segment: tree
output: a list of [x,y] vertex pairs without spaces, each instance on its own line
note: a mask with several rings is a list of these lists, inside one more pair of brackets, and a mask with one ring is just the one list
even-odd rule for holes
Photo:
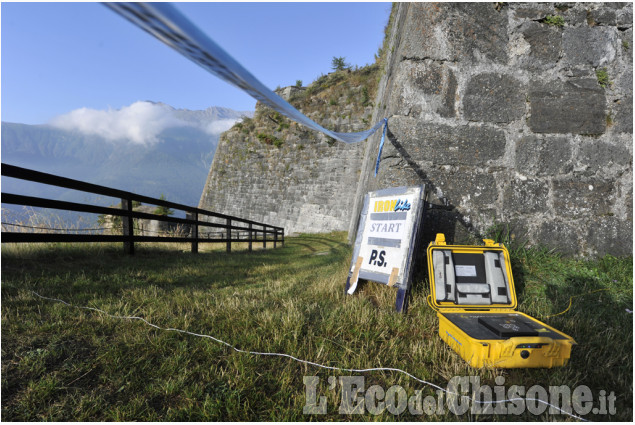
[[296,80],[296,87],[300,88],[300,86],[301,88],[303,84],[302,80]]
[[350,68],[350,64],[345,63],[345,57],[333,57],[331,66],[333,70],[338,71],[340,71],[345,70]]
[[[160,215],[167,216],[174,214],[173,210],[167,207],[163,206],[156,206],[158,207],[154,210],[154,214]],[[161,194],[159,198],[161,200],[167,200],[164,194]]]

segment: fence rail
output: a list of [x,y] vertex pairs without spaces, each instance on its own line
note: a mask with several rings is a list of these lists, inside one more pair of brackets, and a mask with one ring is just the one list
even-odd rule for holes
[[[225,243],[227,252],[231,252],[231,244],[237,242],[247,242],[249,251],[253,250],[253,243],[262,243],[264,249],[272,241],[274,249],[278,243],[284,244],[284,229],[279,227],[155,198],[46,173],[2,163],[0,172],[3,176],[121,199],[121,208],[106,207],[2,192],[0,201],[4,204],[9,204],[106,215],[122,218],[121,235],[61,233],[34,233],[5,231],[11,224],[3,224],[2,242],[18,243],[31,242],[122,242],[127,253],[134,254],[135,242],[181,242],[191,243],[191,252],[198,252],[198,243]],[[179,224],[189,229],[188,234],[153,236],[135,234],[135,219],[142,219]],[[186,218],[173,217],[132,210],[134,201],[164,207],[185,212]],[[211,227],[215,231],[207,231]]]

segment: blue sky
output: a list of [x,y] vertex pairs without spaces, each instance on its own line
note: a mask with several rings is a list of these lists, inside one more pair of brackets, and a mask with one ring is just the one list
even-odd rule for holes
[[[46,123],[55,117],[80,108],[101,110],[122,108],[142,100],[160,101],[178,108],[204,109],[210,106],[223,106],[238,110],[254,110],[255,100],[194,64],[99,3],[1,3],[1,121],[35,124]],[[179,3],[175,6],[196,25],[270,88],[295,84],[298,79],[307,84],[322,74],[330,72],[331,58],[342,55],[352,65],[372,63],[383,38],[383,29],[388,19],[391,3]]]

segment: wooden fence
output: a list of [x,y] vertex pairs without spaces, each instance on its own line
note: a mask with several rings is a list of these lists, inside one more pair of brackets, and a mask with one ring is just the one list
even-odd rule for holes
[[[2,231],[2,242],[16,243],[35,242],[123,242],[125,253],[134,254],[134,247],[136,242],[170,242],[191,243],[192,253],[198,252],[198,243],[225,243],[227,252],[231,252],[231,242],[246,242],[251,252],[253,243],[261,243],[264,249],[272,241],[274,249],[280,243],[284,244],[284,229],[282,228],[164,200],[145,196],[85,182],[2,163],[1,168],[1,175],[14,178],[121,199],[121,208],[106,207],[1,192],[1,204],[9,204],[106,215],[121,217],[122,225],[122,234],[78,234],[70,232],[64,233],[37,233]],[[189,235],[163,235],[157,236],[135,235],[134,219],[145,219],[180,224],[185,228],[189,227]],[[133,211],[133,201],[180,210],[186,212],[186,219],[137,211]],[[210,227],[217,231],[208,231]]]

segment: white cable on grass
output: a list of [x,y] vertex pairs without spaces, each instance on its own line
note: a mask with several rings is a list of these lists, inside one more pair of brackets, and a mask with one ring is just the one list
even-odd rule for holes
[[291,355],[282,353],[258,352],[240,349],[224,341],[209,335],[192,332],[174,328],[164,328],[149,322],[144,318],[136,316],[126,316],[114,315],[97,308],[81,306],[76,306],[60,299],[47,297],[41,295],[34,291],[30,292],[43,299],[62,303],[70,307],[94,311],[101,313],[112,318],[128,320],[140,320],[149,326],[160,330],[177,332],[203,338],[207,338],[224,345],[232,349],[237,352],[252,355],[271,356],[286,357],[298,362],[325,369],[349,372],[362,373],[374,371],[388,371],[401,373],[421,383],[432,387],[451,395],[468,398],[473,402],[484,404],[504,403],[516,401],[536,401],[556,409],[562,413],[579,420],[588,421],[588,420],[562,409],[541,399],[531,398],[516,398],[503,400],[489,401],[483,401],[474,399],[470,399],[467,395],[462,395],[451,392],[433,383],[421,379],[401,369],[389,367],[384,367],[361,369],[344,368],[324,365],[306,360],[300,359]]

